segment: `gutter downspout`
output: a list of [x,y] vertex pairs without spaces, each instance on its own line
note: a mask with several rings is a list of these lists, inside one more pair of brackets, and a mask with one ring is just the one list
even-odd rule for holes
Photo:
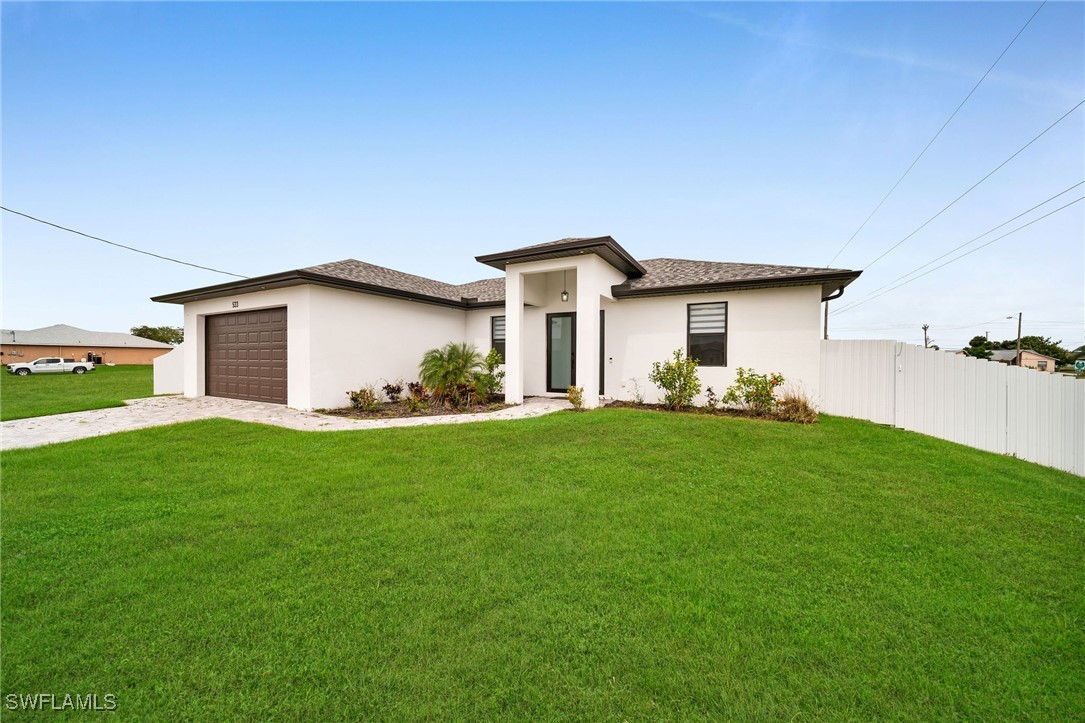
[[824,314],[824,341],[829,339],[828,331],[829,311],[829,301],[839,298],[844,294],[844,287],[840,287],[836,292],[826,297],[823,297],[821,301],[825,303]]

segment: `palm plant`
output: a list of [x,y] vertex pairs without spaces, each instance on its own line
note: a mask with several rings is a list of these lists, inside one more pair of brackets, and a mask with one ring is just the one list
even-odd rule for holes
[[420,380],[433,394],[437,401],[444,401],[451,396],[459,397],[459,391],[473,383],[476,375],[483,366],[483,359],[474,346],[466,343],[450,342],[443,347],[429,350],[424,354],[419,368]]

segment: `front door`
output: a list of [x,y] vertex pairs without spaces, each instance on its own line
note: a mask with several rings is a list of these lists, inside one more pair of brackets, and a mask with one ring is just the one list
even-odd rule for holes
[[572,312],[547,314],[547,391],[552,392],[566,392],[569,386],[575,385],[576,328],[576,314]]

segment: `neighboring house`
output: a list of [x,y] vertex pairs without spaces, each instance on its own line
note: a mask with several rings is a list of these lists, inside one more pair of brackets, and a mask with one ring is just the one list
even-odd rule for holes
[[169,344],[137,337],[127,333],[90,331],[62,324],[31,330],[0,330],[0,350],[5,364],[15,361],[28,361],[45,356],[56,356],[81,360],[91,360],[122,365],[149,365],[157,357],[169,352],[173,347]]
[[1044,355],[1029,349],[1022,349],[1020,361],[1018,362],[1016,349],[1002,350],[993,350],[989,360],[1015,366],[1021,366],[1051,373],[1055,372],[1058,360],[1052,357]]
[[348,260],[155,297],[153,301],[184,304],[184,395],[210,395],[284,403],[302,409],[341,407],[347,390],[394,379],[415,380],[423,352],[451,341],[473,343],[483,352],[495,347],[505,356],[505,399],[516,404],[528,396],[564,393],[570,384],[583,387],[586,406],[596,406],[600,397],[631,399],[641,392],[648,401],[658,397],[647,378],[653,362],[665,360],[679,347],[701,360],[701,382],[722,394],[739,366],[765,373],[777,370],[816,399],[820,368],[820,303],[836,296],[862,272],[848,270],[665,259],[637,261],[610,236],[568,239],[476,257],[478,261],[505,272],[503,276],[457,286],[358,261]]

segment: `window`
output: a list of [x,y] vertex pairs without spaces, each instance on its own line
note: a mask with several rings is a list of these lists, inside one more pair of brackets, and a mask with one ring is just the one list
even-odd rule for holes
[[688,317],[687,352],[690,357],[698,359],[700,366],[726,366],[726,342],[727,302],[715,302],[717,303],[688,304]]
[[1037,369],[1041,371],[1046,371],[1047,369],[1047,361],[1038,361],[1037,364]]
[[506,342],[505,327],[505,316],[495,316],[491,318],[491,347],[499,353],[503,364],[505,357],[505,346]]

